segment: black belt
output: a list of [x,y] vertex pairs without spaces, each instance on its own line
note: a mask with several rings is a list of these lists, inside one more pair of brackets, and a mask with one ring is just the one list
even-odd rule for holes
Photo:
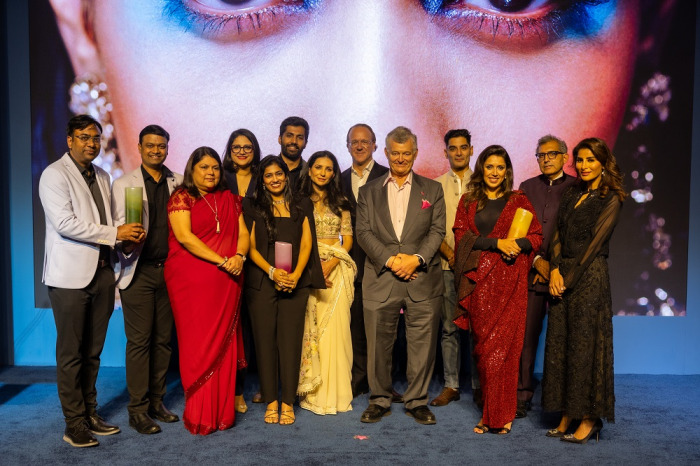
[[165,260],[146,260],[144,261],[139,261],[139,264],[147,265],[156,268],[160,268],[164,267],[165,264]]

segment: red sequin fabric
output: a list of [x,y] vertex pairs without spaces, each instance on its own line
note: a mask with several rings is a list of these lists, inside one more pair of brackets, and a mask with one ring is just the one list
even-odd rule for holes
[[[468,322],[475,338],[475,352],[484,402],[483,424],[493,429],[501,428],[515,418],[519,361],[523,343],[527,300],[528,274],[534,254],[519,254],[514,261],[503,260],[500,252],[487,250],[482,251],[470,250],[468,254],[479,254],[477,267],[465,272],[465,277],[474,283],[473,291],[458,303],[467,312],[454,319],[457,325],[466,329]],[[506,238],[516,210],[520,207],[534,213],[534,209],[524,194],[515,191],[510,197],[491,232],[486,236],[490,238]],[[466,205],[462,199],[459,204],[454,226],[456,244],[460,242],[465,233],[480,234],[475,224],[476,202]],[[542,239],[540,224],[534,216],[526,238],[531,242],[533,252],[538,250]]]

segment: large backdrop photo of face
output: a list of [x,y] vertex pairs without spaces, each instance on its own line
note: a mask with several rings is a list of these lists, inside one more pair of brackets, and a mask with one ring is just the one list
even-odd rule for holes
[[[103,152],[97,162],[115,178],[139,166],[138,133],[147,124],[159,124],[171,133],[168,167],[180,173],[191,151],[202,144],[223,150],[231,130],[248,127],[259,139],[263,154],[279,153],[279,124],[286,116],[299,115],[311,123],[306,154],[328,149],[338,156],[343,170],[352,163],[345,143],[348,127],[361,121],[375,128],[379,148],[374,158],[385,165],[384,135],[397,125],[407,126],[417,134],[419,150],[415,171],[434,178],[448,170],[442,138],[447,129],[464,127],[472,132],[475,155],[490,144],[502,144],[513,158],[516,185],[539,172],[535,156],[537,139],[549,133],[562,137],[572,149],[582,138],[596,136],[610,143],[625,177],[626,189],[631,192],[611,244],[610,265],[614,312],[618,315],[685,315],[696,2],[635,0],[502,2],[491,0],[444,2],[432,0],[311,0],[268,2],[258,9],[253,2],[224,2],[204,0],[94,0],[50,0],[32,2],[30,21],[33,192],[43,169],[66,151],[65,124],[74,113],[90,113],[104,124]],[[43,209],[34,197],[35,306],[50,308],[41,278],[44,226]],[[575,175],[571,162],[565,169]]]

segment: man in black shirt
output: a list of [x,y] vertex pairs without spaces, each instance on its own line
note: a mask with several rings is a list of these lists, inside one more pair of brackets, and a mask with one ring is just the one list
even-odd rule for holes
[[161,428],[153,419],[165,422],[177,422],[180,418],[163,406],[163,397],[166,391],[166,376],[171,354],[170,344],[173,318],[164,276],[164,264],[168,254],[168,238],[167,205],[170,194],[182,181],[182,176],[172,172],[164,165],[168,152],[169,134],[158,125],[149,125],[140,132],[138,148],[143,162],[139,168],[115,181],[112,188],[113,215],[115,224],[125,223],[125,187],[139,187],[143,189],[143,224],[146,231],[146,238],[142,245],[124,241],[118,249],[119,265],[116,271],[123,309],[125,332],[127,337],[126,358],[127,387],[131,398],[128,405],[130,427],[142,434],[152,434],[160,432]]
[[297,187],[299,178],[307,169],[307,164],[301,157],[304,149],[307,143],[309,131],[309,125],[307,121],[300,117],[292,116],[285,119],[280,126],[280,134],[278,140],[281,147],[281,156],[289,170],[289,180],[290,186],[293,190]]

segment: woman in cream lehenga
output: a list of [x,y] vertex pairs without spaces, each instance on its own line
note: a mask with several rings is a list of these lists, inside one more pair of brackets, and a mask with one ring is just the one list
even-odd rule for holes
[[319,253],[327,288],[311,290],[307,306],[298,393],[301,407],[320,415],[351,411],[352,391],[351,386],[352,350],[350,330],[350,306],[353,300],[356,267],[348,252],[352,245],[352,231],[349,204],[339,187],[340,171],[337,160],[333,154],[327,151],[313,153],[308,162],[308,174],[302,179],[301,194],[310,197],[314,204],[314,216]]

